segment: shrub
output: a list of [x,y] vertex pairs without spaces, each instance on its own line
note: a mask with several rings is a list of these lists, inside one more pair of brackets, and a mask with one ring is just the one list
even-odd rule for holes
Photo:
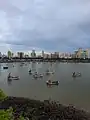
[[[11,106],[9,109],[5,110],[0,110],[0,120],[14,120],[13,112],[13,108]],[[1,102],[7,98],[7,97],[1,89],[0,90],[0,102]],[[24,119],[21,115],[18,120],[24,120]]]
[[0,90],[0,101],[1,101],[7,98],[7,97],[1,89]]

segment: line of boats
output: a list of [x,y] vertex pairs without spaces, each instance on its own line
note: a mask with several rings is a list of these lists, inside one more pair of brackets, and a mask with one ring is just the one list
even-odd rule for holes
[[[43,76],[43,74],[39,74],[36,72],[33,74],[31,69],[29,71],[30,76],[32,73],[34,78],[42,78]],[[46,75],[54,74],[54,72],[50,72],[48,69],[46,72]]]
[[[53,81],[50,80],[46,81],[46,84],[49,85],[58,85],[59,83],[59,81]],[[42,78],[43,76],[43,74],[38,74],[36,71],[34,75],[33,73],[33,77],[36,78]],[[46,75],[54,74],[54,72],[50,72],[48,69],[46,72]],[[31,68],[29,71],[29,74],[32,74]]]
[[[10,81],[15,80],[19,80],[21,78],[18,76],[12,76],[11,73],[9,73],[7,78],[9,82]],[[59,85],[59,81],[53,81],[49,80],[45,82],[47,83],[45,84],[50,85]],[[38,74],[36,71],[34,75],[33,73],[33,76],[35,79],[40,78],[44,77],[43,76],[43,74]],[[81,75],[81,73],[79,72],[77,73],[73,72],[72,77],[77,78],[75,77],[80,77]],[[46,75],[54,74],[54,72],[50,72],[48,69],[46,72]],[[29,70],[29,74],[32,74],[32,72],[33,71]]]
[[[36,72],[33,73],[31,69],[29,70],[29,74],[33,76],[33,78],[37,79],[38,78],[43,78],[45,76],[42,74],[40,74]],[[11,73],[9,73],[7,78],[9,82],[10,81],[15,80],[19,80],[21,78],[18,76],[12,76]],[[59,81],[55,81],[49,80],[45,82],[47,83],[45,84],[50,85],[59,85]],[[75,73],[77,72],[73,72],[72,75],[73,78],[80,77],[81,77],[81,73],[79,72]],[[48,70],[50,69],[47,69],[45,73],[45,75],[53,75],[55,73]],[[8,69],[7,65],[6,67],[3,67],[3,69]],[[23,63],[19,66],[23,66],[24,63]]]

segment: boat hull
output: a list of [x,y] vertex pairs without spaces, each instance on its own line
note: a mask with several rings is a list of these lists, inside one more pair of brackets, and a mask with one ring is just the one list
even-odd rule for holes
[[46,84],[49,85],[59,85],[59,81],[55,81],[51,82],[46,81]]
[[19,80],[21,78],[17,77],[13,76],[13,77],[8,78],[8,81],[15,80]]

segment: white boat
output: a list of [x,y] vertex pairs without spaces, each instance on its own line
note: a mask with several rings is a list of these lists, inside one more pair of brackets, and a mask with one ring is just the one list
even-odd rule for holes
[[53,74],[55,73],[53,72],[46,72],[46,75]]
[[41,74],[34,74],[33,77],[36,78],[40,78],[44,76]]
[[72,73],[72,77],[81,77],[81,73],[77,72],[79,73],[76,73],[74,76]]
[[43,74],[39,74],[39,77],[43,77]]

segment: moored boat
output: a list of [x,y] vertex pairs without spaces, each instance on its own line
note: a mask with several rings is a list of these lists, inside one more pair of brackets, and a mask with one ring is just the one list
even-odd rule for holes
[[8,69],[7,65],[6,67],[3,67],[3,69]]
[[77,74],[72,74],[72,77],[81,77],[81,73],[75,73]]
[[43,77],[43,75],[41,74],[39,74],[39,77]]
[[10,76],[9,78],[8,76],[8,81],[15,80],[19,80],[21,78],[18,76]]
[[58,85],[59,83],[59,81],[51,81],[50,80],[46,81],[46,84],[49,85]]
[[29,73],[30,74],[32,74],[32,70],[30,68]]
[[29,74],[32,74],[32,72],[29,72]]
[[50,72],[48,71],[47,70],[46,75],[53,74],[54,74],[54,72]]
[[41,74],[34,74],[33,77],[36,78],[42,78],[44,76]]

